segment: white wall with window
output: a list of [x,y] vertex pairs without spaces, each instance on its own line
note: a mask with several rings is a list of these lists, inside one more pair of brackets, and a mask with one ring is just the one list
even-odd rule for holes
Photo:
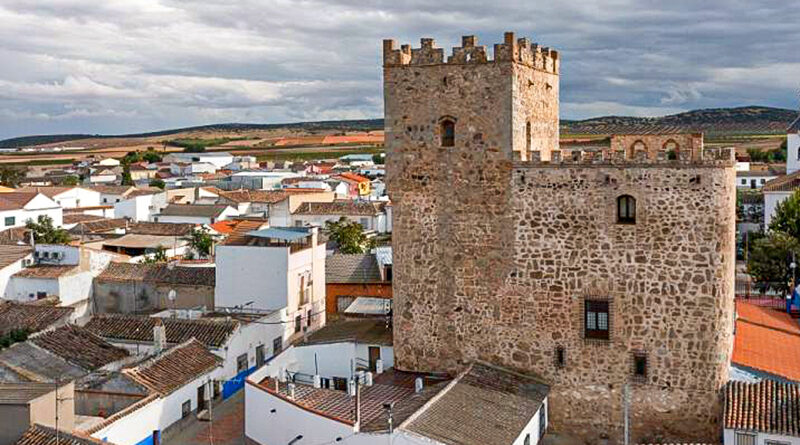
[[739,431],[731,429],[724,429],[723,435],[724,445],[800,445],[800,437],[782,435],[770,434],[760,432],[746,431]]

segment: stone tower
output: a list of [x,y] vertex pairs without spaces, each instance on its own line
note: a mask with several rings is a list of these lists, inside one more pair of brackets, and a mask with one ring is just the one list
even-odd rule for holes
[[720,418],[719,389],[726,380],[732,346],[735,224],[735,176],[732,152],[681,144],[681,138],[671,137],[668,146],[647,147],[648,138],[637,139],[630,147],[612,147],[596,152],[558,150],[559,53],[506,33],[504,44],[494,45],[494,58],[470,36],[447,58],[431,39],[422,39],[421,48],[397,47],[393,40],[384,41],[384,81],[388,187],[394,206],[393,239],[395,364],[400,369],[423,371],[456,371],[477,358],[539,375],[551,385],[551,428],[585,438],[590,444],[607,437],[614,444],[622,439],[624,386],[629,389],[632,442],[651,440],[717,441]]

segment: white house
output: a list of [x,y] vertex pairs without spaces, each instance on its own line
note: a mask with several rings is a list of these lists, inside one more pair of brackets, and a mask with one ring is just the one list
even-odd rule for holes
[[220,168],[216,165],[209,162],[193,162],[189,163],[177,162],[170,163],[170,174],[177,176],[190,176],[205,173],[214,173]]
[[104,167],[115,167],[120,166],[120,161],[116,159],[112,158],[106,158],[99,161],[94,164],[95,166]]
[[112,169],[104,168],[99,169],[92,169],[89,178],[89,184],[109,184],[117,181],[117,174]]
[[800,170],[800,115],[787,130],[787,174],[791,174]]
[[209,400],[217,393],[217,382],[221,371],[219,358],[212,354],[197,340],[192,339],[173,347],[134,367],[121,371],[125,376],[148,389],[149,395],[81,432],[101,441],[121,445],[134,445],[144,443],[159,443],[172,432],[170,428],[189,416],[198,415],[208,409]]
[[177,204],[169,204],[157,214],[152,217],[153,221],[164,223],[184,223],[205,224],[209,225],[219,221],[227,220],[233,217],[239,216],[239,212],[234,208],[228,205],[203,205],[191,204],[187,205]]
[[800,388],[797,384],[765,379],[755,383],[736,381],[729,382],[725,389],[725,409],[723,431],[723,445],[800,445],[800,435],[796,427],[799,421],[796,407],[800,405]]
[[181,152],[177,153],[170,153],[163,158],[163,162],[192,163],[209,163],[215,165],[217,169],[220,169],[234,161],[234,156],[227,152],[216,152],[188,153]]
[[331,202],[305,202],[292,212],[292,226],[309,226],[324,227],[327,221],[333,222],[338,221],[343,217],[349,220],[360,224],[364,230],[375,231],[382,233],[388,232],[390,228],[387,224],[386,214],[384,210],[384,202],[345,200],[338,200]]
[[787,158],[786,175],[767,182],[762,188],[764,195],[764,227],[768,228],[778,204],[790,196],[796,190],[800,187],[800,115],[787,130]]
[[44,215],[52,218],[54,227],[60,227],[63,223],[63,210],[56,202],[42,193],[34,192],[12,192],[0,194],[0,230],[5,230],[9,228],[24,226],[28,220],[36,221],[40,215]]
[[114,203],[114,214],[116,218],[127,218],[133,221],[139,222],[144,221],[152,221],[154,216],[168,206],[166,192],[156,188],[132,189],[121,196],[122,200]]
[[[290,348],[250,375],[245,386],[245,440],[264,445],[279,443],[345,443],[359,445],[387,443],[409,445],[434,445],[456,443],[527,445],[537,444],[546,431],[549,387],[536,378],[480,362],[473,363],[461,374],[451,380],[447,377],[396,371],[392,366],[391,329],[381,320],[362,319],[335,323],[312,334],[307,342]],[[486,418],[503,418],[503,422],[487,422]]]
[[0,248],[0,296],[5,296],[8,284],[12,276],[26,267],[33,264],[33,248],[26,245],[5,245]]
[[217,306],[228,307],[248,307],[267,310],[285,310],[288,318],[295,322],[286,326],[286,337],[292,339],[302,336],[305,332],[315,330],[325,324],[325,243],[319,244],[317,228],[281,228],[271,227],[231,236],[216,248],[216,277],[215,300]]
[[47,196],[53,200],[64,209],[70,209],[88,207],[95,207],[101,205],[101,194],[96,190],[80,187],[29,187],[18,190],[26,192],[38,192]]

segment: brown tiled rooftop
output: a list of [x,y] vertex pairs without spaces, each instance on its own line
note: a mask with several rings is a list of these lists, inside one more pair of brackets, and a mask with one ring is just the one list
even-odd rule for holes
[[0,211],[21,209],[39,194],[35,192],[20,192],[16,191],[14,192],[4,193],[0,195]]
[[93,221],[103,220],[107,219],[98,215],[92,215],[80,213],[69,213],[63,215],[63,224],[75,224],[79,223]]
[[46,329],[60,322],[62,322],[71,315],[74,309],[69,307],[46,306],[30,304],[23,304],[11,302],[0,303],[0,336],[14,329],[26,329],[30,332],[35,332]]
[[233,230],[228,237],[222,244],[227,245],[246,245],[249,239],[247,235],[249,232],[258,230],[268,225],[268,221],[248,220],[242,220]]
[[365,201],[341,200],[330,202],[306,202],[300,205],[293,213],[297,215],[339,215],[362,216],[376,216],[379,212],[380,204]]
[[762,187],[762,191],[767,192],[790,192],[800,188],[800,171],[798,171],[793,173],[775,178],[769,181]]
[[[165,327],[167,342],[174,344],[182,343],[191,339],[195,338],[208,347],[221,347],[239,324],[237,321],[213,320],[197,320],[162,318],[161,321]],[[108,340],[115,340],[141,342],[153,342],[153,329],[157,318],[147,316],[106,314],[95,316],[84,326],[90,331]]]
[[68,275],[79,270],[78,266],[72,265],[37,265],[33,266],[27,267],[19,271],[12,275],[14,278],[19,278],[54,279]]
[[361,319],[342,319],[330,322],[323,327],[309,335],[304,343],[309,344],[317,344],[343,342],[355,342],[367,344],[388,345],[392,345],[393,341],[393,333],[391,327],[387,328],[385,319],[381,317],[375,319],[371,318]]
[[[30,246],[24,245],[20,246],[14,245],[0,245],[0,270],[22,259],[31,254],[33,250]],[[3,234],[9,231],[4,231]]]
[[60,431],[57,435],[54,429],[40,425],[35,424],[23,434],[23,436],[15,442],[15,445],[113,445],[113,443],[92,438],[90,436],[77,433],[71,433]]
[[127,226],[127,220],[122,218],[116,219],[111,219],[102,218],[95,220],[91,220],[77,223],[75,227],[72,227],[69,231],[70,234],[77,235],[84,235],[100,233],[112,232],[117,229],[121,229]]
[[138,281],[154,283],[199,286],[215,286],[216,271],[215,267],[190,267],[176,266],[171,268],[165,264],[121,263],[112,262],[95,280],[102,281]]
[[766,379],[756,383],[749,383],[737,381],[730,381],[725,388],[725,404],[724,427],[741,431],[749,431],[800,437],[800,386],[795,384],[778,382],[773,380]]
[[129,355],[127,350],[112,345],[85,329],[77,326],[67,325],[31,338],[33,343],[68,361],[88,370],[94,370],[113,362],[123,359]]
[[222,359],[208,351],[206,347],[194,338],[170,349],[153,359],[134,368],[123,371],[133,379],[153,391],[163,395],[168,394],[197,378],[211,371],[222,363]]
[[189,223],[167,223],[145,222],[135,222],[137,223],[132,223],[128,226],[127,233],[133,234],[148,235],[173,236],[188,236],[197,225]]
[[768,308],[763,308],[738,301],[737,307],[736,334],[734,338],[734,346],[731,362],[736,365],[770,374],[793,381],[800,381],[800,355],[775,353],[775,351],[793,351],[800,350],[800,331],[797,326],[797,322],[788,315]]
[[271,204],[280,202],[288,198],[289,193],[279,190],[258,190],[240,189],[242,190],[224,191],[220,191],[219,196],[221,198],[236,203],[254,202],[259,203],[269,203]]

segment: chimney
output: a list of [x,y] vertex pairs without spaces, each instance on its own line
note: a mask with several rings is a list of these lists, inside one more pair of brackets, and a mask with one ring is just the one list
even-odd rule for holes
[[417,377],[415,380],[415,393],[418,393],[422,391],[424,385],[423,380],[421,377]]
[[162,320],[159,318],[155,318],[155,324],[153,330],[154,348],[155,354],[160,354],[166,347],[167,340],[166,339],[166,334],[165,327]]
[[289,398],[292,400],[294,400],[296,395],[295,392],[296,387],[294,383],[290,383],[288,384],[289,394]]

